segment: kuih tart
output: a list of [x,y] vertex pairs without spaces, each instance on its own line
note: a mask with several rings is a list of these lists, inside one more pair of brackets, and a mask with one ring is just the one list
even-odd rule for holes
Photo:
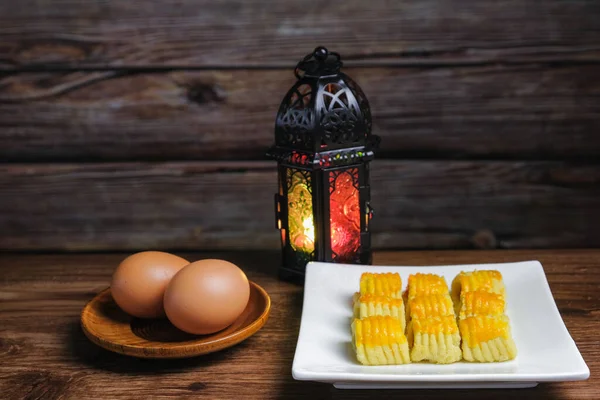
[[455,277],[452,283],[452,298],[455,303],[459,303],[461,293],[476,291],[483,291],[491,293],[496,293],[504,296],[505,292],[505,287],[503,282],[501,273],[496,270],[474,270],[476,271],[465,272],[463,271]]
[[407,339],[409,343],[411,360],[414,362],[427,361],[440,364],[446,364],[459,361],[462,357],[460,346],[460,336],[458,327],[455,319],[453,315],[439,318],[414,319],[410,321],[407,330]]
[[375,316],[361,319],[354,319],[351,326],[352,332],[352,343],[359,362],[365,365],[389,365],[410,363],[410,359],[408,343],[399,319],[388,316]]
[[483,362],[497,362],[506,361],[515,358],[517,354],[517,350],[514,342],[511,336],[509,320],[504,314],[499,316],[476,316],[467,318],[459,321],[460,331],[462,338],[462,349],[464,359],[468,361]]
[[402,331],[404,333],[406,323],[405,316],[405,308],[402,298],[391,298],[386,296],[382,296],[369,294],[364,294],[355,297],[354,308],[354,316],[360,319],[375,316],[390,316],[400,320]]
[[496,293],[492,293],[484,291],[474,291],[470,292],[462,293],[459,303],[459,319],[463,319],[475,316],[499,316],[505,314],[505,303],[504,296]]
[[455,315],[453,303],[448,293],[443,294],[421,295],[415,297],[409,301],[409,316],[413,319],[422,319],[438,317],[453,316]]
[[369,294],[381,296],[386,296],[392,298],[401,299],[402,282],[399,273],[362,273],[360,280],[360,295]]
[[407,297],[409,301],[418,296],[434,295],[439,294],[448,294],[448,287],[444,278],[438,275],[432,274],[417,273],[409,276],[408,283],[408,295]]

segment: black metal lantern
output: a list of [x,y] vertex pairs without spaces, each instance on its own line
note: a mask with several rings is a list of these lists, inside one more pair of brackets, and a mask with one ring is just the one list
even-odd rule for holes
[[279,190],[275,197],[276,217],[277,228],[281,231],[283,254],[282,277],[302,277],[308,261],[371,264],[371,254],[369,224],[372,216],[370,205],[369,164],[379,143],[379,138],[371,133],[371,116],[368,101],[361,89],[354,81],[340,71],[342,64],[339,54],[327,51],[324,47],[318,47],[297,64],[294,72],[298,80],[285,96],[277,114],[275,132],[275,145],[268,151],[268,156],[278,161]]

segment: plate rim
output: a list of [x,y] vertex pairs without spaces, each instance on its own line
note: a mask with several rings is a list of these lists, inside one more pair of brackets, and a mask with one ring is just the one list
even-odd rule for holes
[[123,344],[119,342],[108,340],[91,332],[85,317],[86,311],[90,309],[94,301],[111,291],[110,287],[103,289],[87,302],[80,314],[80,325],[86,337],[95,344],[109,351],[116,353],[138,358],[153,359],[179,359],[190,358],[216,352],[236,345],[252,336],[262,328],[266,323],[269,317],[271,309],[271,300],[266,290],[253,281],[249,280],[249,284],[258,292],[265,302],[265,306],[260,315],[248,325],[241,329],[237,330],[210,343],[187,343],[173,348],[180,350],[186,349],[191,350],[180,354],[164,354],[160,352],[158,347],[150,347],[141,345]]
[[[310,380],[334,384],[339,383],[345,383],[373,385],[380,383],[393,384],[415,384],[420,385],[427,382],[434,383],[438,382],[443,383],[456,382],[467,383],[480,383],[491,382],[495,383],[577,381],[589,379],[590,373],[589,368],[566,326],[554,299],[542,264],[537,260],[528,260],[515,262],[426,265],[415,266],[411,265],[376,265],[342,264],[314,261],[307,263],[302,313],[296,349],[292,366],[292,375],[294,379],[302,381]],[[442,374],[438,375],[430,374],[409,375],[405,373],[400,375],[390,374],[379,374],[350,372],[313,371],[297,365],[297,356],[303,330],[305,315],[304,311],[307,300],[308,302],[306,284],[309,274],[313,274],[320,263],[341,268],[350,266],[358,269],[363,268],[377,268],[381,267],[394,268],[427,268],[434,267],[438,268],[451,267],[469,268],[469,267],[482,269],[482,266],[491,267],[495,265],[509,266],[507,265],[526,264],[540,271],[543,277],[543,284],[545,292],[552,299],[553,307],[558,315],[562,326],[577,351],[577,355],[584,368],[564,373],[496,373],[474,374]]]

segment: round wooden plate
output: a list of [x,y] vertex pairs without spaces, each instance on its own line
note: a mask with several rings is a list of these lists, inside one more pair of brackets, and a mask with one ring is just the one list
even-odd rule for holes
[[271,300],[265,290],[255,283],[250,281],[250,298],[247,307],[234,323],[222,331],[209,335],[192,335],[181,331],[175,327],[166,319],[141,319],[129,316],[117,306],[112,297],[110,287],[101,292],[84,307],[81,317],[81,325],[86,336],[94,343],[108,350],[126,355],[144,358],[187,358],[218,351],[232,346],[255,334],[267,321],[270,311]]

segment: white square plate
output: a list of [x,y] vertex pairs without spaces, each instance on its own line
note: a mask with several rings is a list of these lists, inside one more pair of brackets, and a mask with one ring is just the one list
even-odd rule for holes
[[[367,266],[312,262],[307,265],[305,283],[303,308],[300,331],[292,369],[293,377],[298,380],[309,380],[330,383],[339,388],[513,388],[536,386],[538,382],[584,380],[589,377],[589,370],[563,322],[552,295],[541,264],[535,261],[517,263],[465,265],[430,267]],[[435,273],[444,276],[449,285],[460,270],[497,269],[502,273],[506,288],[507,314],[511,322],[512,333],[519,353],[515,360],[501,363],[473,363],[463,362],[447,365],[437,365],[424,363],[392,366],[363,366],[357,362],[352,350],[350,327],[352,312],[351,300],[354,292],[358,291],[360,276],[363,272],[399,272],[405,286],[410,274],[421,272]]]

